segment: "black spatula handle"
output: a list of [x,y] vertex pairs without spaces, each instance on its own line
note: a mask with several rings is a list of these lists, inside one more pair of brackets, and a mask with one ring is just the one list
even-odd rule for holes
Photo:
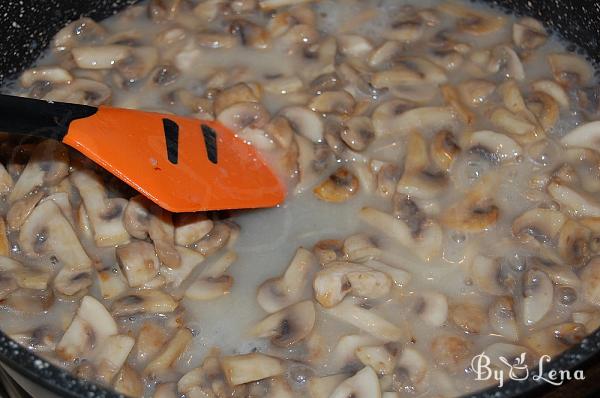
[[0,131],[10,133],[35,136],[53,139],[61,141],[67,133],[70,123],[74,120],[92,116],[97,112],[97,108],[91,106],[41,100],[8,95],[0,94]]

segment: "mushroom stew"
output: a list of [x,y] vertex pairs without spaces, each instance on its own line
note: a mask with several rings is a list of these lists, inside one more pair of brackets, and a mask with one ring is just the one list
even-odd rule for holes
[[58,32],[44,57],[3,90],[14,94],[52,100],[170,112],[218,120],[265,154],[290,189],[286,204],[266,210],[171,214],[136,193],[74,151],[56,142],[0,135],[0,326],[16,341],[81,378],[103,384],[131,397],[281,397],[341,398],[450,397],[477,391],[495,382],[475,380],[471,358],[484,351],[497,369],[522,359],[533,366],[542,355],[555,356],[600,327],[600,91],[593,66],[535,19],[514,17],[475,3],[378,0],[152,0],[135,5],[101,23],[83,17]]

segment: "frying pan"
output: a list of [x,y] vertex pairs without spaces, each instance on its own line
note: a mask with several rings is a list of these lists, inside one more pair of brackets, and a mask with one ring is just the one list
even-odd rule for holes
[[[83,16],[89,16],[97,20],[105,18],[136,2],[131,0],[1,0],[0,13],[0,85],[10,81],[17,73],[31,64],[45,48],[54,34],[69,22]],[[497,8],[536,18],[543,22],[549,30],[558,32],[563,38],[572,43],[568,50],[584,54],[597,65],[600,61],[600,3],[592,0],[579,1],[569,0],[491,0],[486,2]],[[108,389],[72,376],[67,372],[47,362],[12,341],[0,329],[0,362],[21,380],[26,380],[37,387],[41,397],[51,396],[79,398],[114,398],[123,396]],[[544,367],[544,377],[552,370],[585,369],[600,365],[600,330],[597,331]],[[524,381],[509,381],[501,388],[492,388],[470,396],[479,398],[538,397],[552,386],[542,381],[535,381],[531,377]]]

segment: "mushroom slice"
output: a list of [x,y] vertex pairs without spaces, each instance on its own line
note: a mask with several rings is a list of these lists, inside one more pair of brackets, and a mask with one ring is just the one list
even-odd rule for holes
[[141,377],[135,369],[129,365],[125,364],[120,371],[116,377],[114,384],[115,391],[119,393],[127,396],[138,397],[143,395],[144,391],[144,385],[142,381]]
[[579,268],[585,265],[591,254],[590,242],[591,236],[591,230],[572,220],[567,220],[560,230],[558,238],[558,249],[560,255],[567,265],[575,268]]
[[501,212],[499,208],[491,198],[494,187],[492,186],[493,178],[489,178],[481,181],[473,187],[461,201],[451,207],[446,209],[440,220],[441,224],[449,228],[460,231],[473,232],[483,231],[488,229],[497,222]]
[[86,209],[94,234],[94,239],[97,246],[102,247],[109,247],[129,241],[129,235],[124,226],[123,221],[124,210],[128,203],[126,199],[118,198],[108,198],[106,190],[99,176],[90,170],[80,170],[71,174],[70,178],[73,184],[79,191]]
[[596,306],[600,306],[600,257],[593,257],[582,271],[581,275],[583,296],[586,301]]
[[426,261],[427,261],[441,252],[442,238],[442,234],[440,226],[431,220],[427,220],[421,223],[418,230],[414,230],[408,222],[398,219],[391,215],[372,208],[367,207],[362,209],[359,214],[360,218],[369,225],[378,229],[388,236],[394,239],[409,249],[414,251],[417,256]]
[[30,331],[10,334],[9,337],[28,349],[35,352],[47,352],[49,353],[54,351],[56,347],[58,337],[62,331],[48,326],[40,326]]
[[259,0],[258,4],[262,11],[269,11],[288,6],[301,5],[299,4],[308,3],[315,0]]
[[233,285],[233,278],[228,275],[221,275],[223,276],[215,277],[199,278],[195,281],[185,290],[185,297],[195,300],[199,300],[203,301],[212,300],[223,296],[229,294]]
[[313,190],[316,197],[321,200],[328,202],[339,203],[347,201],[355,195],[359,189],[359,184],[358,180],[349,170],[344,167],[341,167],[333,173]]
[[435,135],[431,144],[430,151],[430,155],[431,159],[440,170],[448,172],[454,160],[460,151],[461,149],[456,140],[455,136],[449,130],[442,130]]
[[135,339],[126,335],[114,335],[106,338],[98,347],[92,360],[96,368],[96,379],[101,382],[108,384],[120,370],[123,366],[129,354],[135,343]]
[[561,109],[568,109],[570,105],[570,101],[568,96],[563,87],[557,83],[551,80],[538,80],[531,84],[533,91],[542,93],[546,94],[554,99]]
[[321,177],[321,172],[328,168],[334,158],[333,153],[326,144],[322,143],[316,144],[303,136],[297,134],[294,138],[297,146],[297,165],[298,183],[296,187],[296,193],[300,193],[316,183]]
[[138,287],[142,286],[147,282],[151,280],[158,274],[159,268],[159,262],[153,247],[150,243],[143,241],[134,241],[127,244],[116,247],[116,255],[118,263],[128,281],[129,287]]
[[30,157],[26,167],[20,175],[9,195],[9,202],[14,202],[23,197],[38,187],[56,185],[68,174],[69,160],[68,151],[64,145],[54,140],[44,140],[37,145]]
[[[35,268],[30,266],[26,266],[15,260],[9,257],[4,256],[0,256],[0,273],[3,277],[2,278],[6,283],[14,279],[17,286],[24,289],[41,290],[45,290],[48,286],[48,282],[50,278],[50,272],[43,268]],[[8,284],[11,286],[12,282]]]
[[305,339],[313,329],[316,316],[314,305],[309,299],[292,305],[268,316],[262,320],[252,328],[251,334],[262,338],[270,338],[271,343],[280,347],[289,347]]
[[446,75],[443,69],[424,58],[416,57],[404,57],[395,60],[393,68],[374,73],[371,79],[371,84],[376,88],[388,88],[401,85],[434,84],[446,83],[447,79]]
[[52,201],[46,201],[39,204],[23,224],[19,232],[19,240],[21,248],[27,255],[34,256],[44,255],[45,256],[55,256],[59,261],[63,263],[65,268],[84,271],[91,269],[91,261],[78,239],[71,225],[64,216],[57,205]]
[[583,58],[577,55],[568,53],[553,53],[547,56],[555,80],[560,84],[569,86],[573,84],[583,86],[588,86],[591,82],[593,78],[593,70],[590,64]]
[[334,113],[345,115],[351,114],[353,112],[355,105],[355,101],[352,95],[345,91],[341,90],[342,91],[328,91],[316,96],[309,102],[308,107],[313,111],[321,114]]
[[355,151],[361,151],[367,148],[374,137],[373,127],[370,118],[363,116],[358,116],[350,119],[345,123],[345,128],[341,131],[340,137],[348,147]]
[[395,285],[400,287],[405,286],[409,283],[412,277],[410,273],[403,269],[383,263],[383,262],[375,260],[369,260],[364,264],[371,268],[381,272],[389,276],[393,281]]
[[476,107],[481,105],[486,102],[496,89],[496,85],[486,80],[476,79],[472,79],[459,83],[457,86],[458,93],[462,101],[469,106]]
[[170,295],[159,290],[140,290],[131,293],[116,300],[112,303],[111,311],[113,315],[119,317],[128,316],[140,313],[151,314],[159,314],[172,312],[177,308],[178,304]]
[[367,260],[377,258],[381,252],[381,250],[375,246],[371,239],[365,234],[359,233],[349,237],[344,240],[342,249],[347,260],[351,262],[355,261],[359,262],[363,262]]
[[514,114],[505,108],[500,107],[493,110],[490,116],[490,120],[494,126],[514,136],[520,142],[525,143],[535,141],[543,132],[538,126],[523,116]]
[[118,63],[129,57],[131,53],[131,48],[123,45],[104,45],[102,46],[80,46],[72,49],[71,52],[74,61],[77,67],[84,69],[111,69]]
[[380,376],[390,374],[393,370],[395,366],[395,355],[384,345],[377,346],[361,346],[356,349],[356,356],[365,366],[370,367]]
[[529,17],[525,17],[514,23],[512,29],[512,37],[515,44],[520,48],[526,50],[534,50],[542,45],[547,41],[548,35],[542,23],[535,19]]
[[367,58],[367,62],[369,66],[375,68],[388,62],[396,56],[402,49],[402,45],[399,41],[391,40],[390,41],[386,41],[381,45],[373,50]]
[[525,212],[514,220],[512,226],[513,235],[522,238],[527,235],[544,244],[552,244],[567,218],[561,212],[551,209],[535,208]]
[[590,149],[600,153],[600,121],[593,121],[581,125],[572,130],[561,139],[561,143],[569,147],[584,148]]
[[491,131],[485,130],[472,133],[469,140],[470,151],[480,154],[484,159],[489,160],[493,163],[498,163],[513,160],[522,154],[522,149],[520,145],[508,136]]
[[213,104],[214,113],[218,115],[224,110],[230,106],[234,105],[241,102],[259,102],[259,99],[256,94],[248,84],[244,83],[238,83],[218,93],[215,98]]
[[416,303],[415,310],[419,318],[431,326],[438,327],[442,325],[446,322],[448,315],[448,302],[446,296],[437,292],[426,292],[421,294]]
[[459,302],[449,306],[449,316],[453,323],[467,333],[472,334],[479,334],[485,327],[487,321],[486,314],[481,306],[477,304],[468,302]]
[[257,296],[257,300],[262,309],[270,313],[276,312],[297,302],[301,299],[308,281],[308,274],[316,268],[316,260],[313,254],[300,246],[296,252],[288,267],[282,276],[270,279],[264,282],[258,289]]
[[106,102],[111,97],[111,91],[110,87],[103,83],[93,80],[81,78],[76,78],[68,84],[65,84],[54,87],[51,91],[44,95],[42,99],[50,101],[59,101],[75,103],[79,103],[85,105],[97,106]]
[[408,341],[408,331],[395,325],[376,314],[374,311],[366,309],[354,303],[353,299],[347,298],[333,308],[324,308],[325,313],[334,317],[342,321],[350,324],[366,332],[384,342],[401,341]]
[[523,288],[522,315],[524,324],[528,326],[536,323],[541,320],[552,307],[553,299],[553,286],[552,282],[546,273],[538,269],[530,269],[525,274],[523,280]]
[[431,345],[431,353],[436,364],[451,369],[456,369],[461,362],[470,356],[472,349],[472,343],[463,337],[455,335],[439,335],[432,340]]
[[178,216],[175,221],[175,244],[182,246],[186,246],[191,245],[202,239],[205,236],[212,230],[214,223],[211,219],[208,219],[205,213],[185,213]]
[[338,43],[340,52],[345,55],[355,57],[363,57],[370,53],[373,49],[373,46],[369,40],[359,35],[349,34],[345,34],[338,37]]
[[181,257],[175,245],[175,230],[172,218],[172,214],[156,205],[152,204],[150,208],[150,212],[152,216],[150,219],[148,234],[154,245],[156,253],[162,264],[171,268],[178,268],[181,264]]
[[534,115],[542,127],[546,132],[550,131],[556,124],[559,118],[559,107],[554,98],[542,92],[533,92],[527,99],[527,107]]
[[61,358],[67,361],[72,361],[91,351],[95,347],[99,347],[109,337],[118,333],[117,325],[111,315],[103,305],[91,296],[85,296],[82,300],[75,316],[57,346],[56,351]]
[[452,2],[446,2],[439,5],[437,9],[445,13],[458,18],[457,24],[457,28],[459,32],[467,33],[475,36],[486,35],[497,31],[505,25],[505,19],[501,17],[483,12]]
[[21,74],[19,78],[19,82],[23,87],[28,88],[39,82],[54,84],[59,84],[68,83],[74,78],[67,70],[57,66],[40,66],[38,67],[28,69]]
[[[491,361],[491,365],[499,368],[507,366],[507,362],[515,366],[515,371],[518,371],[518,369],[523,366],[534,366],[532,358],[536,358],[530,350],[523,346],[505,343],[493,343],[484,350],[485,353]],[[518,364],[519,368],[517,368]]]
[[283,374],[286,370],[284,361],[278,358],[259,353],[250,353],[248,354],[229,356],[225,356],[221,358],[221,365],[227,381],[230,385],[235,386]]
[[385,274],[379,271],[374,271],[365,266],[357,264],[344,262],[329,263],[326,268],[317,272],[313,284],[315,299],[324,307],[329,308],[336,305],[350,292],[360,297],[373,298],[380,298],[385,296],[391,291],[391,279]]
[[489,307],[489,316],[490,324],[494,331],[507,339],[513,341],[517,341],[519,337],[519,330],[516,322],[516,318],[513,301],[512,297],[506,296],[502,296],[495,299]]
[[172,338],[168,342],[163,349],[144,369],[143,373],[151,377],[155,377],[168,370],[177,360],[187,348],[192,339],[192,333],[189,329],[183,328],[177,330]]
[[451,85],[445,84],[440,87],[442,96],[446,104],[448,104],[456,113],[459,119],[465,124],[470,125],[476,120],[476,116],[470,109],[465,106],[460,98],[457,90]]
[[150,220],[151,216],[148,208],[149,204],[148,200],[143,195],[136,195],[130,199],[125,209],[123,219],[124,226],[128,233],[135,238],[145,240],[148,236],[148,232],[150,224]]
[[325,239],[327,240],[322,240],[316,243],[313,248],[313,251],[319,262],[325,268],[328,264],[338,260],[342,260],[344,255],[343,250],[343,243],[341,240],[331,239]]
[[381,391],[378,377],[374,370],[370,366],[366,366],[353,376],[345,380],[339,385],[335,389],[328,398],[345,398],[349,397],[364,398],[381,398]]
[[508,275],[506,270],[502,267],[502,263],[497,259],[479,255],[478,255],[473,258],[470,269],[470,278],[480,290],[486,293],[499,296],[507,294],[513,287],[512,282]]
[[297,133],[305,137],[314,142],[318,142],[323,140],[323,123],[318,115],[307,108],[299,106],[290,106],[282,109],[279,113],[279,115],[284,117],[289,123],[293,130]]
[[167,332],[164,328],[152,321],[145,321],[141,326],[138,333],[135,349],[133,355],[136,363],[143,364],[147,363],[152,358],[164,347],[167,342],[168,338]]
[[90,18],[85,17],[75,20],[63,28],[53,37],[52,44],[54,49],[59,52],[67,50],[79,44],[96,40],[102,37],[106,32],[104,28]]
[[491,58],[487,66],[487,70],[492,73],[496,73],[500,71],[505,64],[506,66],[506,75],[511,78],[521,81],[525,79],[525,71],[522,63],[519,57],[512,47],[505,45],[499,45],[492,50]]
[[268,112],[260,103],[252,102],[240,102],[226,108],[217,115],[217,119],[227,127],[236,132],[241,134],[247,129],[261,129],[266,125],[270,117]]
[[349,369],[353,369],[360,365],[355,351],[360,347],[381,345],[382,342],[378,339],[368,334],[353,334],[342,336],[338,339],[334,347],[331,352],[330,363],[333,368],[341,371],[345,371]]
[[393,384],[396,390],[408,388],[412,390],[421,390],[426,380],[429,370],[430,365],[420,352],[413,348],[409,347],[405,347],[400,354],[396,362],[396,368],[393,375]]
[[600,203],[596,202],[592,197],[576,191],[559,181],[554,181],[547,185],[548,194],[563,207],[568,210],[570,214],[576,217],[600,217]]
[[176,268],[171,268],[163,266],[160,269],[160,273],[165,279],[168,284],[173,287],[177,287],[181,285],[198,265],[204,261],[205,257],[196,251],[185,247],[176,246],[176,249],[181,259],[180,266]]
[[536,331],[525,337],[525,341],[526,345],[535,351],[538,355],[547,355],[551,357],[555,357],[574,345],[579,344],[587,335],[584,325],[578,323],[568,322],[549,327]]
[[228,221],[216,221],[214,224],[210,232],[194,245],[194,249],[203,255],[208,256],[216,252],[220,249],[226,246],[228,247],[232,245],[235,241],[239,232],[239,226],[232,222]]
[[[452,107],[439,107],[427,106],[403,111],[401,107],[399,113],[388,114],[390,110],[395,112],[394,108],[388,110],[391,104],[384,103],[376,108],[373,114],[373,125],[375,133],[379,136],[391,135],[398,136],[406,134],[410,132],[419,131],[441,130],[442,129],[452,127],[456,121],[456,114]],[[402,106],[406,102],[401,102],[395,107]],[[394,101],[403,101],[401,100],[391,100]]]

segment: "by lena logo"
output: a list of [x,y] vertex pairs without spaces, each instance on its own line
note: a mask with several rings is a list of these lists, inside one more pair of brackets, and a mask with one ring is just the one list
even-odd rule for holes
[[[524,352],[518,357],[514,358],[512,362],[502,355],[498,357],[499,363],[493,365],[489,356],[484,352],[474,356],[471,362],[471,367],[475,373],[477,381],[488,380],[495,380],[499,387],[503,387],[504,383],[507,379],[520,381],[527,380],[530,376],[532,380],[546,382],[555,386],[559,386],[568,380],[584,380],[585,376],[583,370],[576,370],[572,372],[569,370],[557,370],[553,369],[547,372],[544,371],[544,364],[551,361],[550,355],[542,355],[539,360],[537,369],[530,371],[526,359],[526,353]],[[501,362],[505,367],[498,366]]]

